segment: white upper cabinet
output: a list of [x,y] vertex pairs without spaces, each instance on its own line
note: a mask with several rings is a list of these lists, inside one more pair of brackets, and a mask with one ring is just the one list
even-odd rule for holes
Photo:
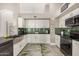
[[17,14],[19,13],[19,4],[15,3],[0,3],[0,10],[1,10],[5,9],[10,10]]
[[49,28],[49,20],[26,20],[26,24],[25,22],[26,25],[26,28]]
[[49,28],[49,20],[36,20],[36,24],[35,22],[37,28]]
[[23,28],[24,26],[24,19],[22,17],[18,17],[18,26],[19,28]]

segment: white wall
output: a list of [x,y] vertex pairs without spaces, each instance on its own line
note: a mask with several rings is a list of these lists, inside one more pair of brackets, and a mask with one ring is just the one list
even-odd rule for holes
[[6,9],[16,12],[14,13],[19,13],[19,4],[15,3],[0,3],[0,10],[5,9]]
[[[13,13],[12,17],[14,18],[12,19],[10,19],[11,23],[12,21],[15,28],[14,32],[15,30],[17,33],[17,19],[19,11],[19,4],[15,3],[0,3],[0,11],[5,10],[9,10],[6,12],[11,11]],[[11,17],[11,16],[8,16],[8,19]],[[9,15],[10,15],[10,14],[9,13]],[[9,20],[8,20],[8,21],[9,21]]]

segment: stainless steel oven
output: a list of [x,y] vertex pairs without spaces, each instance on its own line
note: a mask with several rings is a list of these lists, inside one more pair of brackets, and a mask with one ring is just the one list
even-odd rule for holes
[[72,29],[68,28],[63,28],[62,32],[61,30],[61,34],[60,38],[61,36],[60,43],[60,49],[63,54],[67,56],[71,56],[72,54],[72,39],[70,37],[70,30]]
[[66,56],[71,56],[72,54],[72,39],[68,38],[61,37],[60,44],[60,48],[62,49],[60,49],[62,53]]

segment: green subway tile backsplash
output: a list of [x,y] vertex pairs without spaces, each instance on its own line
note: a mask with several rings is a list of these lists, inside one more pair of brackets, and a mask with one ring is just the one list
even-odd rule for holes
[[75,26],[77,27],[67,28],[55,28],[55,33],[56,35],[60,35],[61,37],[61,31],[63,31],[63,37],[65,38],[69,38],[78,39],[79,35],[79,26]]
[[66,38],[70,37],[70,34],[71,28],[55,28],[55,34],[57,35],[61,35],[62,30],[63,32],[63,37]]
[[23,34],[50,34],[50,28],[18,28],[18,34],[22,35]]

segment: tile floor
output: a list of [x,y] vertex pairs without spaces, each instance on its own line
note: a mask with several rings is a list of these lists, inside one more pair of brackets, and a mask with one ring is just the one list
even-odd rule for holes
[[60,52],[59,48],[58,48],[54,45],[50,46],[52,45],[44,44],[27,44],[24,48],[20,53],[18,56],[65,56]]

